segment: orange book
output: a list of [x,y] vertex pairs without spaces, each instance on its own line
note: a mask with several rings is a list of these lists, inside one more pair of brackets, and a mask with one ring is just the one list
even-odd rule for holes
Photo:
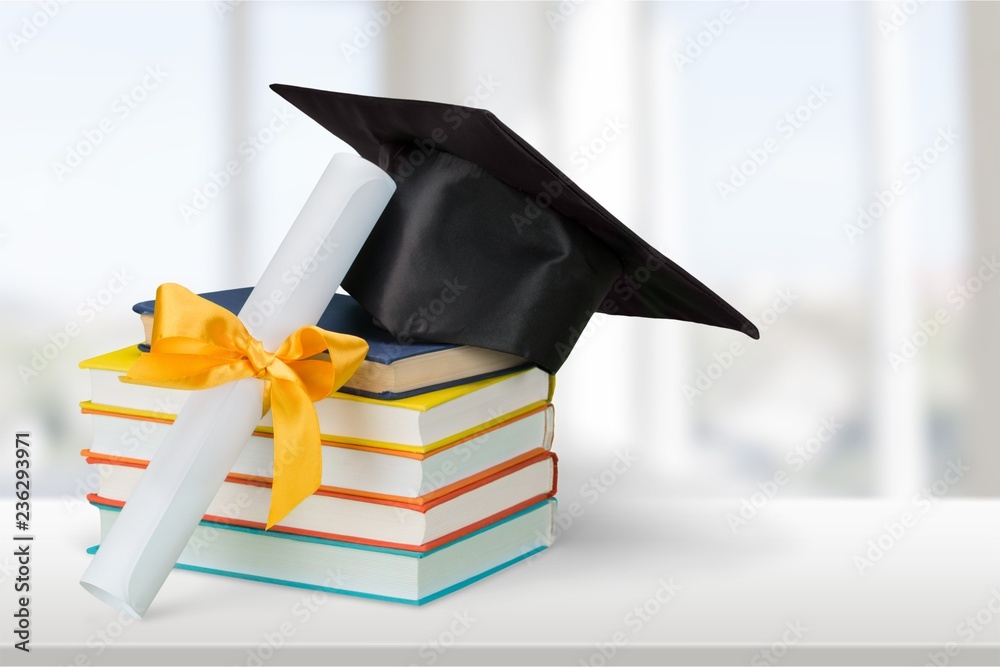
[[[304,501],[268,532],[279,532],[409,551],[426,552],[511,516],[554,495],[557,483],[557,458],[551,451],[535,450],[473,479],[447,486],[415,499],[363,496],[324,486]],[[270,502],[271,485],[268,479],[230,473],[204,516],[205,521],[257,529],[264,527]],[[117,457],[98,456],[86,450],[87,462],[97,467],[100,478],[98,492],[87,497],[94,503],[114,507],[123,507],[138,481],[147,462]]]

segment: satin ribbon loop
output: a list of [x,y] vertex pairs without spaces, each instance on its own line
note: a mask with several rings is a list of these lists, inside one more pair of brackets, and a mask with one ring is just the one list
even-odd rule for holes
[[[273,352],[265,350],[262,342],[253,338],[239,319],[229,311],[176,284],[167,283],[158,287],[150,352],[140,356],[122,379],[127,382],[175,389],[200,390],[247,378],[261,379],[264,383],[262,415],[272,412],[274,439],[274,471],[267,529],[277,523],[320,487],[322,468],[322,448],[318,417],[312,404],[336,391],[355,373],[367,354],[368,344],[361,338],[327,331],[315,326],[304,326],[294,332]],[[316,357],[323,352],[329,352],[329,359]]]

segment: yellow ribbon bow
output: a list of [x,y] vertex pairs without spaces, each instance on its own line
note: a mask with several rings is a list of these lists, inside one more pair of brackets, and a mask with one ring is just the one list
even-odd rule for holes
[[[274,438],[274,475],[267,529],[277,523],[321,485],[322,449],[318,416],[312,404],[339,389],[360,366],[368,350],[368,344],[361,338],[327,331],[315,326],[303,326],[290,335],[274,353],[264,350],[261,342],[251,337],[244,325],[234,314],[178,285],[168,283],[160,286],[157,291],[150,352],[140,356],[122,379],[133,383],[185,390],[206,389],[245,378],[256,377],[264,380],[263,415],[272,410]],[[328,350],[330,361],[309,358]]]

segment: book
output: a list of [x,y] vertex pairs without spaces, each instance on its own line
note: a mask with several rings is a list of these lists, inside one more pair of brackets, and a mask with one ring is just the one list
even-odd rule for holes
[[[531,456],[510,463],[487,477],[461,485],[445,495],[410,503],[339,493],[322,487],[269,530],[393,548],[426,551],[480,528],[554,495],[556,486],[556,459],[553,453],[539,452]],[[271,481],[247,479],[230,474],[206,511],[204,520],[263,529],[266,524],[271,495]],[[118,506],[126,505],[144,470],[146,465],[89,456],[86,461],[97,468],[100,483],[94,500],[103,504]]]
[[[464,587],[545,549],[553,543],[555,499],[548,499],[450,542],[425,552],[418,552],[355,544],[311,536],[263,530],[208,521],[199,524],[177,562],[177,568],[271,583],[417,605],[425,604]],[[120,508],[91,500],[100,511],[102,538],[108,534]],[[93,546],[87,552],[96,553],[100,546]]]
[[[321,328],[362,338],[369,344],[369,351],[364,362],[340,391],[384,399],[401,398],[507,372],[516,368],[526,368],[531,365],[523,359],[510,354],[476,347],[436,343],[413,342],[408,344],[399,343],[388,331],[378,326],[364,308],[348,295],[336,294],[316,324]],[[252,288],[240,288],[206,293],[199,295],[237,314],[249,297]],[[146,339],[139,349],[148,351],[151,338],[155,300],[136,303],[132,310],[140,315]]]
[[[554,385],[554,377],[535,367],[399,399],[383,400],[338,392],[315,403],[323,440],[427,453],[518,415],[546,405],[549,401]],[[137,347],[131,346],[81,362],[80,367],[90,371],[92,399],[81,404],[84,411],[128,414],[172,421],[192,392],[122,382],[118,379],[125,374],[141,353]],[[256,432],[273,433],[270,412],[262,420]]]
[[[427,453],[413,452],[341,443],[324,442],[321,485],[328,490],[417,503],[443,495],[466,481],[490,474],[512,460],[549,450],[552,446],[554,413],[551,404],[518,415]],[[85,409],[92,415],[94,434],[91,446],[83,455],[96,458],[144,465],[151,459],[171,428],[170,419]],[[232,469],[232,475],[251,480],[266,480],[273,477],[273,444],[271,435],[263,433],[251,436]]]

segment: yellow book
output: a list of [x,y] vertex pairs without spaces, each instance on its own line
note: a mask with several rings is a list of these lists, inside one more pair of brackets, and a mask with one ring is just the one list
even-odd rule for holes
[[[521,371],[394,400],[384,400],[337,392],[315,404],[324,440],[421,453],[429,452],[496,424],[545,405],[550,400],[555,378],[535,367]],[[119,380],[142,353],[135,345],[82,361],[79,366],[90,371],[93,397],[81,404],[85,412],[142,417],[155,420],[173,421],[191,392],[129,383]],[[271,418],[266,415],[255,432],[265,434],[273,433]]]

